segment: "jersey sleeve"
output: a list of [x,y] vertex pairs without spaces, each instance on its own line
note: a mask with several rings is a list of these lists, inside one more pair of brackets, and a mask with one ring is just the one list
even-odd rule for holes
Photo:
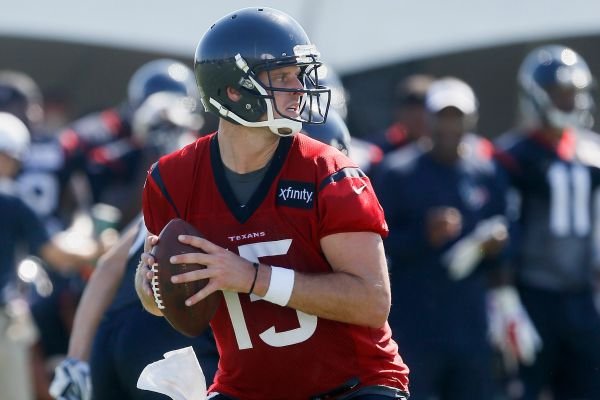
[[16,224],[20,238],[26,243],[31,253],[38,255],[40,255],[41,248],[50,240],[49,235],[42,221],[29,206],[19,199],[15,199],[15,218],[18,223]]
[[318,208],[320,217],[319,228],[319,234],[320,238],[336,233],[349,232],[372,231],[384,237],[389,233],[383,210],[379,202],[369,179],[359,167],[345,167],[327,176],[320,184],[318,190]]
[[172,203],[172,200],[164,184],[158,167],[159,163],[157,161],[149,170],[143,190],[142,199],[142,206],[144,221],[149,232],[153,234],[158,235],[162,229],[171,219],[179,217],[179,213]]

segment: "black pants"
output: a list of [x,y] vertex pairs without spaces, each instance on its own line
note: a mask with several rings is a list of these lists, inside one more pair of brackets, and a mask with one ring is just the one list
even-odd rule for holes
[[[343,395],[339,397],[332,397],[331,400],[388,400],[393,399],[408,400],[409,395],[397,389],[380,386],[371,386],[369,387],[364,387],[351,393]],[[209,400],[239,400],[222,394],[215,394],[208,397]]]

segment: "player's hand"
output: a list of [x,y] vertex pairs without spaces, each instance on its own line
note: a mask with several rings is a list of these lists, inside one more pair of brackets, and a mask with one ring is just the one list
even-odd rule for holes
[[462,215],[458,209],[451,207],[441,207],[430,209],[426,218],[426,223],[427,233],[430,244],[434,247],[441,247],[449,241],[459,236],[462,230]]
[[458,280],[463,279],[470,275],[479,264],[484,257],[493,257],[498,255],[502,251],[508,240],[508,232],[504,216],[498,215],[479,222],[471,233],[463,237],[451,246],[444,254],[442,258],[448,269],[449,276],[454,280]]
[[491,341],[502,353],[507,370],[515,370],[519,362],[525,365],[530,365],[534,363],[538,352],[542,346],[542,341],[535,327],[529,317],[521,302],[516,289],[510,286],[503,286],[489,291],[488,296],[488,316]]
[[50,395],[55,399],[60,400],[87,400],[91,399],[91,384],[89,363],[72,358],[66,358],[56,367],[54,379],[51,383],[49,390]]
[[490,232],[490,236],[482,242],[481,247],[483,253],[487,256],[493,257],[498,255],[502,251],[506,245],[508,241],[508,231],[505,225],[499,224],[493,232]]
[[180,235],[180,241],[202,250],[203,252],[183,254],[171,257],[171,263],[178,264],[185,264],[194,263],[205,265],[206,269],[196,270],[171,277],[173,283],[182,283],[205,279],[209,279],[208,285],[186,301],[186,305],[190,306],[200,301],[217,290],[224,290],[247,293],[252,283],[255,274],[255,270],[251,262],[244,258],[203,238],[185,235]]

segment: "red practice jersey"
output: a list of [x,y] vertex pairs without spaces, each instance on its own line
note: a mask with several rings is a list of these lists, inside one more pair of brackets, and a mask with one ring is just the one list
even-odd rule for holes
[[[143,195],[143,209],[146,224],[150,232],[157,234],[173,218],[180,217],[196,226],[207,239],[253,262],[257,261],[306,273],[327,273],[332,271],[320,247],[320,238],[342,232],[372,231],[386,237],[387,227],[382,210],[369,180],[353,162],[334,148],[301,134],[281,139],[263,180],[247,204],[243,207],[238,204],[225,176],[216,133],[201,138],[181,150],[161,158],[149,172]],[[388,325],[375,329],[319,318],[288,307],[282,307],[263,300],[258,296],[225,291],[222,302],[211,322],[220,355],[219,369],[210,390],[241,399],[306,399],[313,395],[330,390],[357,377],[361,385],[386,385],[407,391],[408,370],[402,361]]]

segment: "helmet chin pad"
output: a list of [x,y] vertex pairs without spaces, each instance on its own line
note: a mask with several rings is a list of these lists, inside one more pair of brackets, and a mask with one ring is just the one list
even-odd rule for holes
[[271,104],[271,100],[267,99],[267,120],[253,122],[245,120],[235,113],[220,104],[217,100],[210,98],[210,104],[218,110],[221,117],[226,118],[237,124],[248,127],[255,128],[268,127],[271,132],[279,136],[289,136],[299,132],[302,128],[302,122],[285,118],[274,118]]
[[290,136],[301,131],[302,127],[302,123],[298,121],[291,120],[282,118],[283,119],[275,119],[269,124],[269,128],[271,132],[279,136],[285,137],[286,136]]

